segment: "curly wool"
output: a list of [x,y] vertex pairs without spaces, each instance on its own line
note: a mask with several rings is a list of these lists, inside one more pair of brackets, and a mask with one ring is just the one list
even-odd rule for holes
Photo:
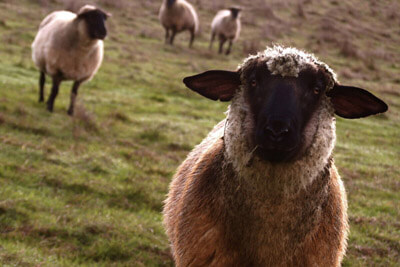
[[316,66],[320,68],[326,72],[331,79],[330,80],[327,86],[327,90],[332,89],[337,80],[335,72],[327,65],[316,58],[313,54],[307,53],[298,49],[290,47],[285,47],[277,45],[272,47],[268,47],[262,52],[257,53],[256,55],[252,55],[245,59],[243,63],[239,65],[239,70],[243,70],[247,68],[249,64],[256,59],[264,61],[272,75],[280,75],[283,77],[297,77],[300,72],[310,66]]

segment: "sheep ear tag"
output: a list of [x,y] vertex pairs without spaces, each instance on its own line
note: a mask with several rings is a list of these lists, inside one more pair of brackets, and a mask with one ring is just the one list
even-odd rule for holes
[[232,99],[240,85],[240,76],[237,72],[218,70],[211,70],[200,74],[184,78],[183,81],[186,86],[190,89],[198,93],[203,96],[213,100],[228,101]]
[[330,97],[335,110],[335,114],[341,117],[351,119],[366,117],[372,115],[385,112],[388,110],[387,104],[380,99],[375,96],[371,93],[363,89],[349,86],[335,85],[333,89],[326,93],[328,97]]

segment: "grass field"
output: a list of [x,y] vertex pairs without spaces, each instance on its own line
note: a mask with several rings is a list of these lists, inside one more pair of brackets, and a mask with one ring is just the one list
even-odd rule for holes
[[[162,204],[175,169],[188,153],[224,115],[227,104],[208,101],[184,88],[182,77],[210,69],[234,69],[248,54],[273,43],[296,46],[313,52],[336,70],[342,83],[367,88],[389,103],[389,113],[361,120],[338,120],[335,159],[348,193],[351,232],[344,266],[400,266],[400,260],[400,42],[400,3],[395,0],[370,1],[356,0],[346,1],[280,0],[234,1],[245,7],[242,34],[230,57],[208,51],[209,25],[215,10],[227,5],[229,1],[192,1],[198,9],[201,22],[201,33],[192,50],[187,48],[188,32],[177,36],[174,48],[163,44],[163,32],[157,18],[160,1],[99,0],[94,2],[113,14],[108,23],[110,36],[105,42],[105,57],[102,67],[93,80],[80,88],[75,117],[66,116],[71,83],[63,83],[52,114],[47,112],[44,104],[38,104],[38,72],[31,61],[30,46],[40,22],[50,11],[66,8],[75,9],[83,1],[39,0],[0,0],[0,263],[4,266],[173,266],[162,224]],[[48,80],[46,94],[51,85]]]

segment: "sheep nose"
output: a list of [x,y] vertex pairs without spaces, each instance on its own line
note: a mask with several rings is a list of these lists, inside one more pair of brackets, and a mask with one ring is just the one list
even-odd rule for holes
[[288,121],[277,119],[272,119],[264,126],[264,131],[266,135],[271,141],[275,142],[279,142],[283,140],[285,136],[287,136],[290,130],[290,124]]

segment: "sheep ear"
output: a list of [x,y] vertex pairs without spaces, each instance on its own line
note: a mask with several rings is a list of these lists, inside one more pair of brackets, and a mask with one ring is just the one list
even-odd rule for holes
[[211,70],[200,74],[184,78],[183,83],[190,89],[200,94],[201,95],[213,100],[228,101],[232,99],[240,85],[240,76],[238,72],[227,71],[219,70]]
[[335,110],[335,114],[341,117],[350,119],[366,117],[372,115],[385,112],[388,110],[387,104],[369,92],[363,89],[355,87],[348,86],[344,86],[336,84],[333,89],[327,92],[327,94],[331,99]]

